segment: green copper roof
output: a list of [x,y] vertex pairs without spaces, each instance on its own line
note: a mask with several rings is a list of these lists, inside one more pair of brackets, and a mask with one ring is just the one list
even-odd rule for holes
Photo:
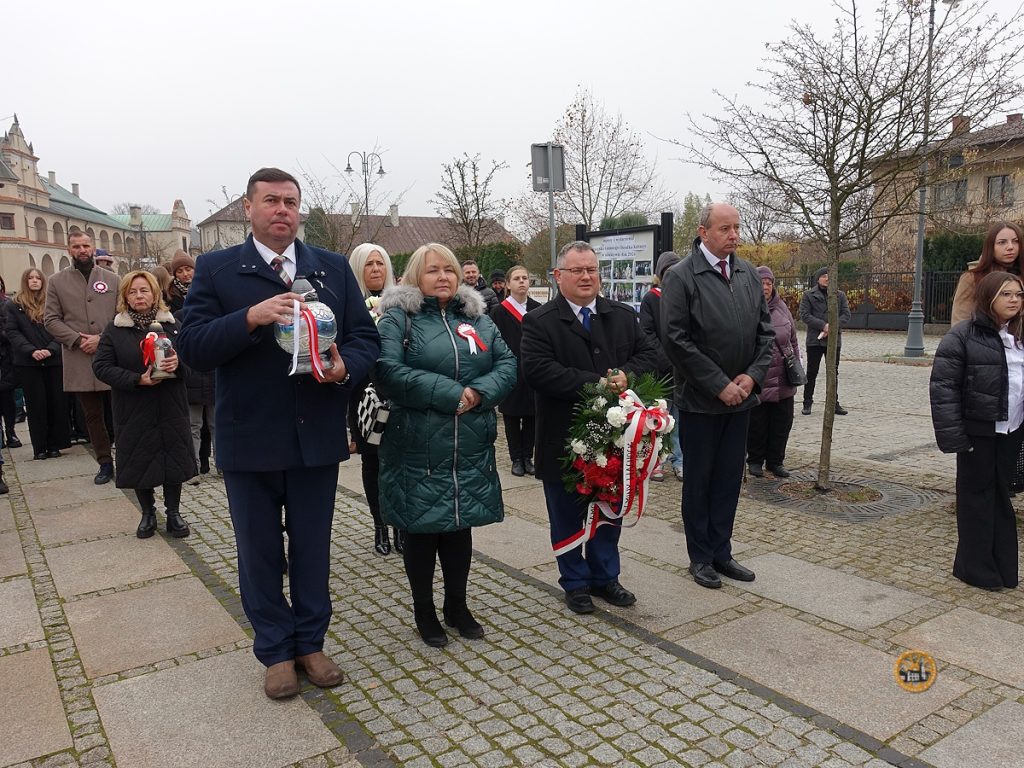
[[[171,214],[142,214],[141,218],[144,230],[152,232],[172,230],[172,218]],[[130,214],[114,214],[110,217],[120,222],[123,228],[132,229]]]
[[[46,179],[40,179],[50,196],[50,203],[49,210],[58,214],[121,230],[128,229],[125,225],[58,185],[49,183]],[[27,206],[43,210],[47,209],[37,206]]]

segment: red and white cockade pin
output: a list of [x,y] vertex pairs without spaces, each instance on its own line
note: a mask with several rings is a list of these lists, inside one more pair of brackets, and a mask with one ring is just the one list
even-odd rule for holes
[[103,281],[96,281],[93,285],[94,291],[100,294],[106,294],[109,290],[109,286]]
[[456,330],[457,334],[468,341],[469,345],[470,354],[477,354],[478,351],[486,351],[487,347],[483,342],[472,325],[468,323],[461,323]]

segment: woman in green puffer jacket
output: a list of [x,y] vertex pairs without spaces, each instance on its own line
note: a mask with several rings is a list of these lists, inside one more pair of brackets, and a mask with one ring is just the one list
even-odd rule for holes
[[453,253],[443,245],[432,243],[420,247],[411,257],[400,285],[385,291],[380,304],[381,356],[376,367],[376,380],[382,396],[392,400],[392,409],[380,447],[380,502],[385,521],[407,532],[403,558],[412,593],[416,626],[425,644],[439,648],[449,641],[434,609],[432,584],[436,559],[440,559],[445,591],[443,614],[446,623],[467,638],[482,638],[483,630],[467,608],[466,593],[472,550],[471,528],[503,520],[501,488],[495,462],[496,406],[510,393],[517,381],[517,361],[485,311],[484,301],[477,291],[462,283],[462,271]]

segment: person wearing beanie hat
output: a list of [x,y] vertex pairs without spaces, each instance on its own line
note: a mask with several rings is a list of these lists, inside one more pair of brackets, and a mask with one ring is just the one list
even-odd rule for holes
[[184,304],[185,297],[191,284],[195,267],[195,261],[189,254],[182,250],[178,250],[171,260],[168,271],[171,277],[170,285],[167,290],[169,307],[172,313],[180,310]]
[[760,404],[751,411],[747,440],[747,461],[749,473],[755,477],[763,477],[765,464],[772,474],[783,479],[791,474],[784,467],[785,453],[793,421],[796,388],[787,382],[784,356],[795,355],[799,361],[799,343],[794,320],[786,304],[776,289],[774,274],[768,266],[757,267],[775,333],[775,342],[772,349],[772,358],[759,395]]
[[829,287],[828,267],[823,267],[814,274],[815,286],[806,290],[802,296],[799,308],[799,318],[808,327],[805,341],[807,364],[807,382],[804,387],[802,415],[811,415],[816,379],[822,358],[826,355],[829,333],[834,330],[838,333],[836,357],[837,395],[835,410],[835,415],[845,415],[849,412],[840,405],[838,397],[838,367],[841,351],[841,328],[847,325],[852,319],[846,294],[842,290],[837,291],[840,329],[830,329],[828,322],[828,310],[827,299]]
[[502,270],[496,269],[489,275],[489,282],[496,296],[499,303],[509,296],[506,287],[506,273]]
[[[658,257],[651,290],[643,297],[639,311],[639,320],[642,330],[654,341],[657,348],[658,360],[657,374],[659,378],[673,377],[673,369],[661,341],[661,282],[666,271],[681,260],[673,251],[666,251]],[[681,482],[683,477],[683,458],[679,440],[679,432],[678,428],[671,433],[671,442],[673,450],[670,461],[675,477]],[[651,475],[652,480],[659,481],[664,479],[663,469],[659,465]],[[671,413],[678,426],[679,420],[678,411],[669,397]]]
[[96,249],[94,256],[95,263],[108,269],[112,267],[113,263],[113,258],[106,249]]

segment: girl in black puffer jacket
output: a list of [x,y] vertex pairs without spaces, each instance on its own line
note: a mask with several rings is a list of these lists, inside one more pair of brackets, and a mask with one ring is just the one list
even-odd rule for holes
[[941,342],[936,353],[930,384],[932,418],[938,446],[945,453],[957,453],[956,503],[958,543],[952,574],[966,583],[993,591],[1018,586],[1016,519],[1010,500],[1010,484],[1024,429],[1024,345],[1021,341],[1024,303],[1024,284],[1019,276],[997,271],[983,278],[977,285],[977,303],[973,318],[956,324]]

